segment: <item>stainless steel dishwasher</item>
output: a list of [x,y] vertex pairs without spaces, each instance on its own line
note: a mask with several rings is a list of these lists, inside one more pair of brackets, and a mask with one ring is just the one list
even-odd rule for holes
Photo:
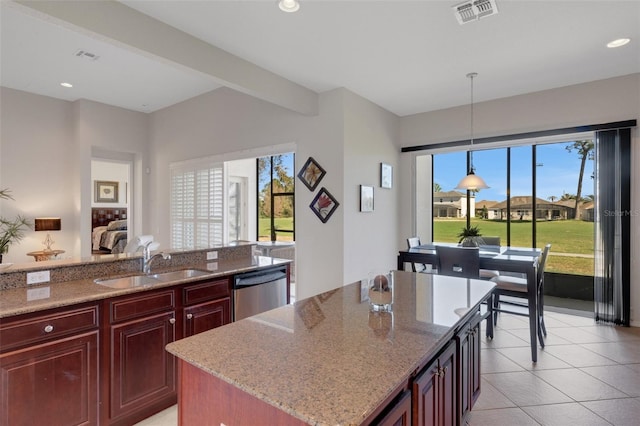
[[237,321],[287,304],[287,269],[286,265],[263,269],[235,275],[233,287],[233,321]]

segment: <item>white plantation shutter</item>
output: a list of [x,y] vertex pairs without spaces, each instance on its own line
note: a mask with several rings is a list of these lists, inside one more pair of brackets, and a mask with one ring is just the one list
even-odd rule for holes
[[190,162],[171,165],[171,216],[170,220],[171,232],[171,247],[175,249],[183,249],[204,248],[223,243],[224,181],[224,174],[223,163],[214,163]]

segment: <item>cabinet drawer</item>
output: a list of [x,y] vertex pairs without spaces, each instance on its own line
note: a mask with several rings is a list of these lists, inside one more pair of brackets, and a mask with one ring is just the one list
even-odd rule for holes
[[183,289],[184,305],[190,305],[218,299],[229,296],[229,278],[213,281],[209,281],[197,284],[187,286]]
[[175,298],[173,290],[167,290],[152,293],[148,292],[144,292],[137,296],[127,296],[124,299],[109,301],[110,322],[114,323],[144,316],[169,310],[175,309]]
[[98,327],[98,305],[90,306],[29,317],[15,321],[10,321],[0,325],[0,347],[2,352],[26,345],[30,345],[48,340],[62,337],[88,330],[94,329]]

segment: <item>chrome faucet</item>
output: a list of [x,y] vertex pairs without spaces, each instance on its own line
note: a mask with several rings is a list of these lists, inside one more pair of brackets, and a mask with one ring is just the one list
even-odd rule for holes
[[156,254],[152,256],[151,255],[149,247],[152,242],[144,244],[143,257],[143,274],[150,274],[151,270],[151,264],[155,258],[161,257],[165,260],[171,259],[171,255],[167,253],[161,252]]

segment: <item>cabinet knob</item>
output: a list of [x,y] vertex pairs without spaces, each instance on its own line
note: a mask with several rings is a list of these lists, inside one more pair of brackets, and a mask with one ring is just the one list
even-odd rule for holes
[[189,321],[190,320],[193,318],[193,314],[190,313],[186,315],[186,317]]
[[44,332],[47,333],[51,333],[54,329],[55,328],[51,325],[46,325],[44,328]]
[[169,323],[173,325],[173,323],[174,325],[176,321],[175,318],[171,318],[169,321]]

